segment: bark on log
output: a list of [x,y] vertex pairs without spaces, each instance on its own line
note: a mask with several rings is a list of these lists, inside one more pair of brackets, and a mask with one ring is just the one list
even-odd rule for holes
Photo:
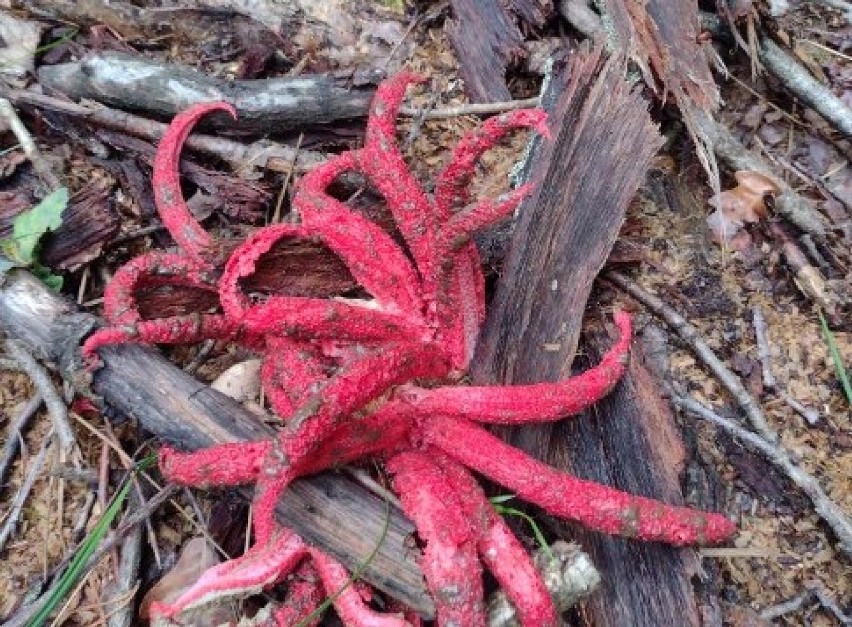
[[[660,396],[658,387],[645,366],[639,342],[634,342],[629,369],[621,384],[609,395],[588,412],[555,425],[547,458],[551,463],[591,480],[673,504],[683,504],[679,478],[684,468],[685,453],[670,407]],[[547,524],[560,535],[568,535],[585,548],[601,572],[603,582],[597,594],[591,596],[577,611],[581,624],[596,627],[620,627],[626,625],[677,625],[683,627],[699,627],[702,623],[692,579],[701,570],[695,551],[601,535],[548,517]],[[613,339],[600,332],[587,337],[579,370],[594,364],[611,344]]]
[[[337,476],[325,474],[298,481],[282,498],[277,509],[277,520],[293,529],[309,542],[323,548],[353,570],[361,565],[375,548],[386,522],[388,527],[384,542],[363,573],[365,580],[427,617],[434,615],[434,608],[415,558],[416,553],[406,541],[414,532],[413,526],[400,512],[354,483]],[[103,349],[101,353],[105,366],[94,374],[90,388],[112,406],[137,418],[142,426],[165,441],[193,449],[217,443],[268,438],[273,431],[237,402],[213,390],[169,363],[154,350],[138,346],[124,345]],[[74,306],[51,291],[26,271],[13,270],[3,278],[0,287],[0,329],[8,335],[21,340],[42,359],[56,363],[63,374],[82,387],[79,351],[80,340],[98,324],[94,316],[76,312]]]
[[466,91],[472,102],[498,102],[510,100],[511,96],[505,81],[506,68],[510,64],[518,62],[524,54],[524,38],[506,10],[498,0],[452,0],[452,6],[455,17],[447,24],[447,34],[460,62],[459,72],[465,83]]
[[[573,60],[567,70],[555,76],[552,92],[560,99],[551,112],[551,124],[559,133],[552,142],[544,142],[531,159],[531,181],[545,181],[524,204],[505,267],[480,344],[473,372],[477,383],[523,383],[568,377],[592,283],[604,263],[622,223],[627,206],[637,190],[661,140],[648,115],[646,102],[625,83],[626,62],[616,57],[603,64],[599,51]],[[504,433],[509,441],[550,464],[606,484],[675,502],[679,501],[676,464],[681,455],[668,413],[649,410],[646,393],[638,401],[636,389],[651,385],[637,369],[635,362],[620,389],[606,401],[607,417],[599,422],[585,415],[554,425],[527,426]],[[608,537],[571,528],[591,554],[602,573],[603,587],[579,612],[582,625],[697,625],[696,606],[689,583],[691,559],[674,548]]]
[[241,80],[229,81],[204,74],[186,66],[159,63],[141,56],[114,52],[105,52],[90,56],[82,61],[42,67],[38,70],[39,81],[44,87],[64,93],[74,99],[91,99],[120,109],[138,111],[168,119],[196,102],[224,100],[234,105],[240,117],[236,122],[226,114],[212,114],[203,126],[225,133],[262,134],[274,133],[342,120],[366,117],[374,89],[347,89],[337,86],[332,78],[324,76],[306,76],[258,80]]

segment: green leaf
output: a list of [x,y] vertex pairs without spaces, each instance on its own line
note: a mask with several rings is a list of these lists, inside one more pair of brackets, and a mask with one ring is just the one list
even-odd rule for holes
[[33,208],[18,215],[15,219],[13,225],[13,232],[11,237],[0,240],[0,250],[10,261],[26,266],[32,265],[36,260],[36,252],[39,241],[46,232],[54,230],[60,226],[63,212],[68,203],[69,195],[67,188],[60,187],[45,198]]
[[[64,284],[64,278],[60,275],[53,274],[50,269],[44,266],[39,263],[35,263],[32,268],[33,274],[52,290],[59,292]],[[2,272],[2,268],[0,268],[0,272]]]
[[502,495],[497,495],[489,498],[489,501],[494,505],[498,505],[509,501],[515,498],[515,494],[504,494]]

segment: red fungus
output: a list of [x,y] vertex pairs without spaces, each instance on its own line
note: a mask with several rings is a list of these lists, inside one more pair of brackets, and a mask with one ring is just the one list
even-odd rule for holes
[[[531,187],[469,205],[468,190],[478,158],[512,129],[533,129],[548,136],[543,110],[518,111],[494,117],[462,140],[436,182],[434,197],[426,194],[408,169],[395,139],[395,119],[407,86],[419,79],[403,73],[380,85],[370,113],[364,147],[335,157],[303,177],[293,201],[300,225],[274,225],[259,230],[229,255],[218,283],[211,279],[219,261],[215,244],[186,209],[178,184],[178,154],[193,124],[207,111],[232,109],[221,103],[199,105],[176,117],[162,141],[155,170],[155,197],[164,222],[183,252],[178,254],[150,253],[122,267],[105,293],[105,313],[112,327],[94,333],[83,347],[90,359],[99,347],[115,342],[190,343],[209,337],[238,341],[257,350],[263,357],[262,382],[270,402],[286,423],[276,440],[230,444],[186,454],[164,447],[159,458],[165,477],[188,486],[219,486],[255,483],[255,543],[244,556],[212,568],[176,602],[153,610],[169,617],[209,599],[259,590],[292,577],[286,598],[266,624],[293,625],[306,618],[325,594],[333,594],[342,621],[354,626],[410,624],[397,614],[376,614],[352,585],[338,596],[348,577],[344,568],[274,522],[274,507],[283,490],[297,477],[368,457],[384,459],[405,510],[414,521],[425,545],[422,566],[436,605],[438,625],[485,625],[480,574],[484,563],[515,604],[521,624],[536,627],[558,624],[556,609],[528,555],[487,501],[470,471],[484,475],[553,514],[604,532],[679,545],[723,541],[736,531],[725,516],[668,505],[577,478],[551,468],[504,443],[476,423],[514,424],[555,420],[581,411],[609,392],[625,371],[631,333],[629,315],[615,314],[621,337],[598,366],[565,381],[522,386],[474,387],[455,385],[467,368],[484,312],[483,278],[472,232],[509,216]],[[240,291],[240,283],[272,245],[283,238],[320,240],[339,257],[372,299],[351,301],[279,296],[255,303]],[[142,321],[135,299],[136,287],[176,283],[218,291],[222,313]],[[402,250],[386,232],[325,191],[342,172],[361,171],[384,196],[409,253]]]

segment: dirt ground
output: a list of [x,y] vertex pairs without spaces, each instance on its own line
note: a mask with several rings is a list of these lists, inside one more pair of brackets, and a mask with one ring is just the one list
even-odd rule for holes
[[[686,132],[666,118],[662,130],[671,138],[629,212],[620,240],[641,253],[625,270],[636,282],[682,313],[760,401],[768,419],[798,463],[818,478],[828,495],[848,513],[852,513],[852,416],[817,316],[817,305],[798,288],[780,250],[761,223],[747,227],[748,242],[719,242],[708,227],[710,190]],[[772,621],[762,621],[759,612],[788,601],[816,586],[847,616],[852,616],[852,564],[805,496],[773,466],[712,425],[684,413],[678,415],[687,438],[695,438],[695,456],[719,475],[726,494],[723,508],[741,527],[732,548],[702,551],[704,561],[719,569],[725,623],[737,626],[769,624],[830,626],[844,623],[816,596]],[[125,463],[111,447],[131,452],[144,443],[128,424],[108,428],[101,415],[84,413],[74,423],[82,468],[95,469],[83,477],[61,478],[50,472],[60,464],[50,456],[21,514],[19,528],[0,559],[0,616],[10,615],[40,578],[57,566],[80,536],[75,531],[84,502],[94,497],[88,529],[105,509],[109,486],[119,479]],[[734,80],[719,79],[725,104],[719,118],[745,142],[773,158],[782,177],[831,216],[838,203],[825,200],[819,186],[829,186],[834,194],[852,203],[852,166],[848,141],[829,142],[827,136],[836,136],[824,121],[791,98],[776,81],[762,76],[753,81],[749,62],[742,53],[726,57]],[[429,77],[429,92],[419,91],[410,104],[423,105],[437,94],[439,109],[467,102],[454,53],[446,37],[441,7],[420,7],[419,21],[394,4],[372,7],[366,16],[347,9],[343,16],[406,35],[400,44],[362,37],[351,55],[314,49],[310,41],[287,42],[267,63],[267,74],[319,72],[365,62],[377,66],[392,53],[391,69],[404,65]],[[232,76],[253,49],[223,20],[184,25],[175,36],[141,45],[130,29],[93,14],[95,26],[84,25],[72,42],[42,53],[37,63],[66,61],[96,47],[138,49],[154,59],[188,64],[220,76]],[[45,154],[65,165],[63,178],[74,192],[96,180],[110,185],[124,236],[150,224],[146,208],[95,147],[101,139],[53,129],[56,119],[21,111]],[[803,58],[820,67],[837,93],[852,105],[852,24],[818,3],[802,3],[774,23],[779,30],[796,36]],[[176,560],[177,547],[196,534],[194,509],[226,519],[217,538],[237,550],[244,539],[244,508],[201,491],[191,501],[181,496],[183,515],[169,503],[152,519],[159,555],[145,555],[141,577],[144,590]],[[689,349],[671,335],[662,343],[665,369],[660,373],[696,399],[728,416],[736,416],[736,404]],[[98,312],[104,280],[120,264],[146,248],[163,245],[156,235],[105,249],[66,275],[63,291],[92,312]],[[421,180],[434,173],[463,132],[478,125],[478,118],[470,116],[423,122],[409,151],[410,161]],[[117,564],[113,557],[102,562],[73,593],[56,625],[105,625],[111,610],[102,603]],[[23,439],[23,448],[0,495],[3,519],[51,425],[42,409]],[[25,375],[2,371],[0,375],[0,425],[5,431],[35,390]],[[488,154],[475,188],[485,195],[501,189],[524,138]],[[777,390],[763,386],[752,311],[758,306],[765,316]],[[243,355],[218,345],[197,373],[208,382]],[[852,363],[852,328],[841,306],[832,324],[839,352],[847,366]],[[11,194],[33,183],[23,164],[0,178],[0,193]],[[509,83],[515,98],[535,96],[538,77],[520,72]],[[651,346],[664,326],[647,312],[639,317],[640,336]],[[345,143],[358,133],[356,124],[337,135],[313,136],[311,148]],[[812,425],[783,399],[780,390],[817,412],[818,418]],[[840,293],[850,288],[848,266],[845,273],[833,267],[828,290]],[[267,173],[257,183],[275,199],[285,177]],[[834,241],[832,255],[849,262],[849,226],[845,236]],[[173,357],[184,364],[196,357],[197,349],[175,349]],[[47,40],[55,39],[62,23],[48,20]],[[735,186],[731,172],[724,173],[723,189]],[[403,140],[413,125],[406,119],[399,127]],[[613,292],[618,302],[631,303],[629,296]],[[22,11],[17,16],[36,19],[38,13]]]

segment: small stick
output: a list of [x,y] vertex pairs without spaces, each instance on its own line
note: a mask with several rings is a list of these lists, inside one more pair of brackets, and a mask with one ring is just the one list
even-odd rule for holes
[[56,190],[60,185],[59,179],[44,159],[27,129],[18,116],[11,102],[5,98],[0,97],[0,118],[4,119],[19,143],[26,156],[31,162],[35,171],[48,191]]
[[20,448],[23,432],[27,427],[33,416],[35,416],[43,401],[41,395],[36,392],[26,403],[22,408],[6,435],[2,456],[0,459],[0,486],[5,485],[8,473]]
[[279,193],[274,211],[271,219],[271,223],[277,223],[281,221],[282,209],[283,201],[287,190],[290,184],[292,177],[292,173],[295,167],[295,163],[304,138],[304,133],[300,133],[295,146],[293,158],[290,169],[286,174]]
[[818,515],[832,528],[840,542],[841,549],[852,557],[852,521],[848,516],[823,490],[816,479],[793,462],[785,450],[734,422],[717,414],[694,399],[673,394],[671,398],[674,404],[720,427],[740,440],[746,447],[763,455],[785,473],[788,478],[810,498]]
[[606,279],[612,282],[646,306],[665,321],[692,349],[696,354],[718,378],[743,409],[756,431],[767,441],[774,444],[779,438],[767,422],[763,413],[756,401],[743,386],[740,380],[716,355],[701,337],[699,331],[678,313],[658,298],[645,291],[633,281],[621,273],[610,271],[604,275]]
[[[119,131],[154,142],[159,140],[167,125],[135,115],[106,107],[90,107],[25,90],[13,90],[0,86],[0,95],[19,105],[23,104],[53,111],[76,118],[82,118],[88,122]],[[282,144],[261,140],[248,144],[209,135],[193,134],[184,144],[192,150],[218,158],[238,169],[248,164],[278,172],[289,172],[296,152],[290,147]],[[301,150],[295,160],[296,173],[305,173],[324,160],[323,156],[316,152]]]
[[215,340],[210,339],[205,341],[200,347],[191,361],[184,367],[184,371],[190,374],[194,374],[201,365],[206,361],[216,344]]
[[765,387],[772,390],[811,425],[815,425],[820,419],[819,413],[805,406],[792,397],[778,385],[771,370],[770,349],[767,337],[767,328],[765,319],[759,306],[755,306],[752,310],[754,327],[758,348],[758,352],[762,367],[763,382]]
[[13,499],[10,511],[7,516],[0,533],[0,552],[2,552],[7,542],[15,530],[25,502],[28,497],[43,466],[50,446],[53,439],[53,430],[44,439],[39,453],[32,463],[23,483]]
[[[132,598],[133,591],[138,587],[138,581],[143,535],[143,524],[139,523],[132,528],[121,543],[117,572],[114,584],[109,586],[103,605],[108,609],[109,618],[107,623],[108,627],[130,627],[134,618],[134,607],[132,603],[128,603],[128,595]],[[145,501],[141,497],[141,493],[137,491],[129,494],[129,506],[138,506]],[[146,518],[144,523],[150,523],[150,518]]]
[[758,51],[760,59],[766,69],[778,78],[791,93],[816,111],[826,120],[848,138],[852,138],[852,110],[827,87],[818,81],[800,64],[769,37],[760,37]]
[[97,498],[95,490],[89,488],[84,503],[80,509],[77,520],[73,528],[71,536],[71,543],[76,544],[81,541],[85,533],[85,529]]
[[540,98],[533,97],[525,99],[491,103],[476,103],[438,109],[431,109],[425,112],[415,107],[401,107],[400,112],[404,116],[433,120],[443,119],[471,115],[491,115],[526,108],[540,107]]
[[148,226],[142,227],[134,231],[118,236],[106,244],[112,248],[135,240],[165,229],[164,225],[158,224],[153,224]]
[[[180,488],[172,483],[163,489],[137,510],[126,517],[122,524],[102,542],[100,546],[91,556],[80,578],[82,582],[88,574],[100,561],[107,553],[113,550],[130,530],[148,517],[167,500],[176,495]],[[24,627],[28,625],[33,617],[45,604],[59,584],[61,577],[61,573],[57,572],[52,586],[35,601],[21,608],[4,623],[4,627]]]
[[817,411],[804,405],[784,391],[779,389],[779,395],[792,409],[798,413],[812,426],[818,423],[821,416]]
[[[5,346],[8,353],[14,360],[11,364],[17,364],[17,369],[26,373],[30,378],[43,399],[51,417],[60,448],[60,453],[63,457],[70,453],[76,444],[74,433],[69,423],[67,408],[53,384],[49,374],[23,346],[14,340],[7,340]],[[9,360],[1,360],[0,367],[9,366]]]
[[758,349],[758,355],[761,363],[763,383],[766,388],[775,389],[778,384],[773,374],[771,364],[771,352],[767,337],[767,330],[766,321],[762,311],[758,305],[752,308],[753,323]]
[[784,615],[798,610],[807,602],[816,597],[822,607],[826,609],[834,615],[842,625],[852,625],[852,616],[845,615],[834,600],[828,595],[821,585],[811,585],[806,591],[787,601],[767,608],[760,613],[760,617],[764,620],[770,621],[779,618]]

